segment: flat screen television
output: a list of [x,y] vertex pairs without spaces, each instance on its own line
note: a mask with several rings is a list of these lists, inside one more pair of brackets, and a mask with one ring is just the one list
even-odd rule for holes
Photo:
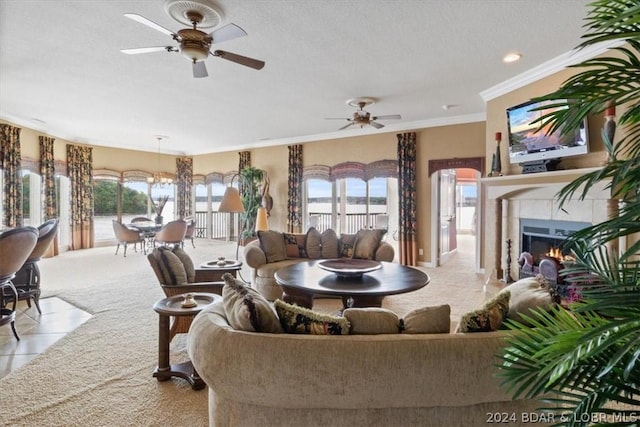
[[529,101],[507,109],[509,156],[510,163],[521,163],[523,167],[523,173],[538,172],[556,169],[560,159],[569,156],[587,154],[589,150],[587,123],[586,118],[578,130],[563,134],[559,130],[548,134],[549,125],[540,129],[540,123],[531,123],[537,119],[558,109],[568,107],[560,107],[556,105],[566,100],[556,100],[554,101]]

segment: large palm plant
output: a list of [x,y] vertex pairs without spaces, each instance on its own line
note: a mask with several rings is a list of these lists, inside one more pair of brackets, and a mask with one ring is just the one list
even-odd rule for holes
[[[547,100],[569,99],[568,108],[541,118],[541,124],[551,124],[553,129],[575,129],[587,116],[603,112],[608,107],[615,105],[623,112],[618,119],[619,137],[614,145],[607,132],[602,132],[604,144],[609,155],[609,162],[598,170],[580,177],[564,187],[558,195],[560,206],[572,197],[584,198],[589,187],[599,182],[607,183],[612,199],[621,201],[619,215],[573,235],[567,240],[576,258],[575,264],[562,271],[565,278],[581,295],[580,301],[571,304],[569,310],[558,307],[549,313],[537,312],[531,315],[534,328],[512,322],[506,349],[501,356],[500,374],[505,385],[515,395],[541,399],[541,407],[556,413],[555,420],[566,425],[592,425],[593,421],[604,424],[633,425],[640,423],[640,116],[640,0],[598,0],[590,3],[581,48],[598,43],[619,40],[627,42],[611,50],[614,55],[606,55],[577,64],[579,71],[554,92],[539,98]],[[620,238],[627,238],[627,246],[618,244]]]

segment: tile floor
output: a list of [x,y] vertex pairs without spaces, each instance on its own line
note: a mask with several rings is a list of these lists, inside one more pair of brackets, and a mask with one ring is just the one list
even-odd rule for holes
[[39,314],[34,304],[30,309],[25,301],[19,301],[17,308],[15,324],[20,340],[16,340],[9,325],[0,326],[0,379],[28,362],[68,333],[75,329],[90,318],[90,314],[56,297],[40,299],[40,306],[43,314]]

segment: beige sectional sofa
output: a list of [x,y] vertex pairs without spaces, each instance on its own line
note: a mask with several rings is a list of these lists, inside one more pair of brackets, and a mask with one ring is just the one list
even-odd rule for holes
[[512,400],[500,386],[496,377],[495,356],[503,346],[503,332],[424,334],[341,335],[315,335],[247,332],[233,329],[229,324],[223,304],[219,301],[204,309],[194,320],[188,336],[188,352],[200,375],[209,386],[209,425],[219,426],[484,426],[506,420],[508,425],[521,425],[529,414],[534,414],[540,402],[528,400]]
[[252,269],[251,276],[251,285],[270,301],[274,301],[282,296],[282,290],[277,284],[274,277],[276,271],[289,265],[313,259],[331,259],[343,257],[365,258],[392,262],[396,253],[392,246],[382,240],[385,231],[379,230],[362,230],[356,234],[343,234],[339,236],[332,230],[327,230],[320,234],[316,229],[312,228],[303,234],[292,234],[273,231],[259,232],[259,238],[246,245],[244,251],[244,261]]

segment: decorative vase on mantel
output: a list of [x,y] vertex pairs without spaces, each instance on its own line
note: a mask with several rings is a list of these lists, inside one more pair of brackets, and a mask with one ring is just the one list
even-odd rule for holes
[[159,215],[158,214],[155,218],[155,221],[156,225],[162,225],[163,221],[163,216]]

